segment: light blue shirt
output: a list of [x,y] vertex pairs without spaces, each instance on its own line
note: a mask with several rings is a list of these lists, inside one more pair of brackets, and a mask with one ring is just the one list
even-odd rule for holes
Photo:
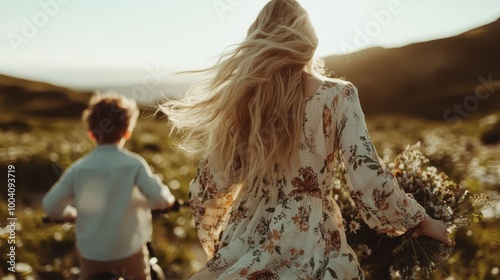
[[153,175],[149,166],[141,156],[111,144],[105,144],[97,147],[90,153],[77,161],[68,168],[43,199],[43,207],[51,219],[61,219],[65,210],[71,204],[77,209],[76,230],[76,244],[81,256],[89,260],[104,261],[110,261],[125,258],[138,252],[143,245],[150,239],[152,232],[152,226],[150,208],[166,208],[169,204],[174,202],[175,198],[157,176]]

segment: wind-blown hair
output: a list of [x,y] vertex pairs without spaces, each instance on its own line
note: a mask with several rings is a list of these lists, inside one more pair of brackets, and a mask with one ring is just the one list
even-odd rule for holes
[[159,106],[159,110],[167,115],[174,131],[181,134],[180,147],[193,152],[202,152],[207,156],[209,168],[223,188],[238,184],[253,184],[255,180],[272,179],[276,167],[283,168],[290,167],[290,162],[298,157],[298,150],[303,124],[303,115],[305,107],[305,90],[306,80],[319,73],[321,68],[313,58],[318,42],[307,13],[295,0],[272,0],[263,8],[255,21],[248,30],[247,37],[231,51],[224,53],[214,67],[199,71],[211,74],[211,78],[198,83],[189,89],[185,97],[180,100],[170,100]]

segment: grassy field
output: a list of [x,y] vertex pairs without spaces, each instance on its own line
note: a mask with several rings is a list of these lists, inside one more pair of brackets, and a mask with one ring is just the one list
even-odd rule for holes
[[[75,119],[60,119],[38,117],[26,119],[16,126],[4,126],[0,133],[0,180],[5,183],[8,164],[16,167],[16,215],[18,219],[16,251],[16,259],[18,266],[17,279],[25,279],[23,275],[37,274],[42,279],[73,279],[77,273],[78,262],[74,246],[74,233],[71,225],[43,225],[40,220],[44,214],[40,207],[40,199],[69,165],[92,149],[94,144],[88,139],[81,123]],[[497,202],[500,189],[500,145],[483,145],[480,140],[481,134],[492,126],[485,118],[458,125],[451,125],[401,117],[375,117],[368,120],[371,137],[383,159],[389,161],[407,145],[420,141],[423,152],[431,160],[431,164],[465,186],[471,191],[488,193],[493,202]],[[481,279],[499,279],[498,262],[500,255],[500,242],[498,238],[499,213],[487,208],[485,221],[456,231],[457,246],[454,254],[443,268],[436,270],[434,279]],[[195,174],[197,158],[173,149],[173,140],[168,134],[169,129],[165,119],[156,119],[142,115],[131,140],[125,144],[127,148],[142,155],[178,198],[187,199],[188,184]],[[199,246],[191,216],[187,208],[164,219],[154,221],[154,241],[162,267],[166,270],[169,279],[186,279],[203,265],[204,255]],[[0,220],[0,242],[2,249],[7,246],[8,232],[5,219]],[[0,276],[8,272],[7,255],[0,255]],[[5,192],[3,190],[0,211],[2,217],[7,217]],[[490,115],[490,123],[500,116]],[[4,124],[11,121],[3,120]]]

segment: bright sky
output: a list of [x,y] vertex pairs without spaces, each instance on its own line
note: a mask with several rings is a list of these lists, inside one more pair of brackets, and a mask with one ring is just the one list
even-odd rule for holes
[[[84,86],[92,82],[116,84],[140,75],[151,68],[173,71],[209,66],[215,57],[227,46],[238,42],[244,38],[247,29],[267,0],[105,0],[46,0],[30,1],[0,0],[0,73],[48,81],[66,85]],[[500,17],[500,1],[496,0],[344,0],[298,0],[309,12],[321,43],[316,54],[322,56],[349,52],[373,46],[393,47],[455,35],[475,27],[489,23]]]

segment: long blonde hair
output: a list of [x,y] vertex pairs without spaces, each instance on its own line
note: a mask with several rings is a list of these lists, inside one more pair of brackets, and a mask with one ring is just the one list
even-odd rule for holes
[[158,108],[168,116],[172,129],[181,135],[180,147],[189,151],[202,152],[207,156],[208,165],[217,178],[222,188],[238,184],[249,185],[257,180],[272,179],[276,167],[289,167],[290,162],[297,159],[298,150],[303,123],[305,103],[305,86],[310,74],[315,74],[319,72],[314,55],[318,42],[307,13],[295,0],[272,0],[263,8],[255,21],[248,30],[246,39],[233,50],[223,54],[215,66],[198,72],[209,72],[212,77],[191,87],[182,100],[169,100]]

